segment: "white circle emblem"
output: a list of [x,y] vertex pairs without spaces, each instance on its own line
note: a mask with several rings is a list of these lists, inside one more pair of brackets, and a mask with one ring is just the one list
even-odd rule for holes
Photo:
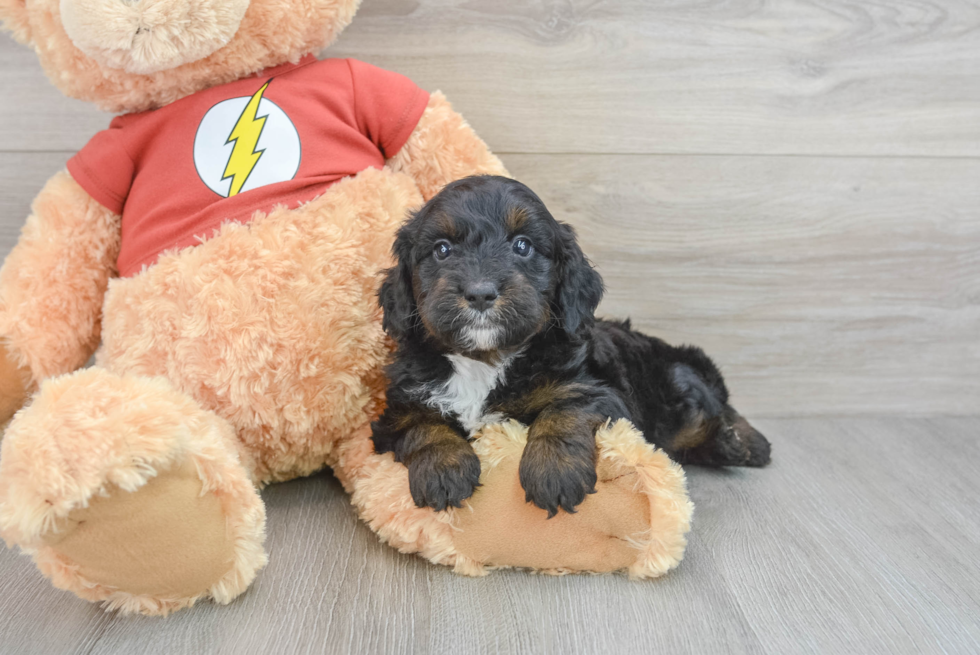
[[253,95],[225,100],[211,107],[201,121],[195,137],[193,153],[195,166],[202,181],[214,192],[224,197],[228,197],[263,186],[293,179],[298,171],[301,158],[301,145],[297,130],[285,112],[273,102],[263,97],[269,81]]

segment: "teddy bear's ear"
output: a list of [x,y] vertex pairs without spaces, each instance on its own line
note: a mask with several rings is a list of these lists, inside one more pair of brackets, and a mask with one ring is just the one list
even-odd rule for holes
[[28,12],[26,6],[26,0],[0,0],[0,24],[2,24],[2,28],[12,33],[13,37],[22,44],[29,45],[31,41],[30,28],[28,18]]

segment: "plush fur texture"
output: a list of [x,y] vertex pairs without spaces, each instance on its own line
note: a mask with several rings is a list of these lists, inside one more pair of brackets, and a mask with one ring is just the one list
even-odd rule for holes
[[[107,67],[88,56],[74,44],[65,29],[60,14],[60,5],[71,0],[0,0],[0,18],[19,40],[33,45],[48,76],[57,87],[68,96],[92,102],[104,110],[116,113],[140,111],[162,106],[202,89],[232,81],[266,68],[286,62],[297,62],[303,55],[324,49],[351,21],[361,0],[251,0],[237,31],[227,44],[204,58],[152,73],[142,74]],[[161,0],[156,3],[159,10],[183,4],[188,0]],[[221,38],[217,29],[212,37]]]
[[[400,219],[455,178],[479,173],[504,173],[503,166],[441,94],[435,93],[408,142],[383,170],[366,170],[331,187],[323,196],[291,211],[281,208],[203,236],[201,245],[163,255],[159,262],[130,279],[113,279],[120,221],[93,201],[64,173],[54,177],[39,197],[20,241],[0,272],[0,357],[0,393],[9,412],[18,406],[26,384],[42,383],[34,402],[17,413],[4,439],[0,461],[0,531],[8,542],[33,555],[40,569],[60,587],[121,610],[163,615],[206,596],[225,603],[244,590],[265,561],[262,545],[263,507],[254,487],[332,466],[365,519],[391,544],[474,575],[498,563],[456,546],[462,530],[449,515],[414,506],[404,467],[372,449],[370,422],[382,410],[385,384],[382,365],[390,351],[374,296]],[[326,45],[351,20],[359,0],[252,0],[228,43],[234,16],[206,15],[211,3],[164,0],[100,8],[113,13],[102,32],[83,0],[0,0],[0,18],[19,40],[32,44],[53,82],[67,94],[120,113],[159,107],[199,90],[297,59]],[[568,524],[571,544],[582,530],[603,542],[657,525],[653,512],[616,504],[594,504],[593,524]],[[642,476],[643,461],[620,480],[652,485],[641,492],[687,502],[682,489],[654,475]],[[608,550],[584,548],[568,555],[586,570],[609,570]],[[518,515],[528,508],[504,486],[503,504]],[[94,369],[68,374],[85,361],[102,336]],[[535,566],[533,552],[498,564]],[[636,495],[622,481],[616,495],[600,495],[596,501]],[[683,521],[659,526],[671,544]],[[206,12],[195,21],[174,20],[198,10]],[[179,52],[166,51],[184,38],[191,46]],[[517,473],[500,478],[512,486]]]
[[352,498],[362,516],[384,541],[403,552],[418,553],[436,563],[452,566],[457,573],[473,576],[486,575],[491,569],[515,567],[551,574],[624,571],[636,579],[659,577],[678,565],[683,557],[694,505],[688,499],[683,471],[661,451],[656,451],[626,420],[602,427],[596,433],[599,494],[589,497],[574,514],[563,513],[546,522],[542,512],[524,503],[517,475],[518,462],[527,442],[527,428],[513,421],[487,426],[472,443],[481,463],[481,485],[462,508],[438,512],[415,506],[409,491],[408,469],[395,461],[392,453],[364,452]]
[[90,198],[66,172],[60,172],[51,179],[34,201],[32,209],[17,244],[7,257],[0,272],[0,332],[11,356],[29,377],[29,389],[37,381],[50,376],[75,370],[86,362],[99,343],[101,307],[109,279],[114,273],[120,242],[120,218]]
[[410,488],[418,506],[457,507],[476,490],[480,474],[479,461],[466,439],[483,423],[511,417],[530,427],[519,476],[528,501],[555,515],[560,508],[570,512],[596,490],[595,431],[608,420],[631,419],[650,441],[681,461],[718,466],[767,464],[770,444],[728,405],[728,393],[718,369],[699,348],[678,348],[631,330],[629,324],[595,320],[594,313],[603,293],[602,280],[583,254],[570,227],[556,221],[535,194],[518,181],[482,175],[449,184],[401,228],[393,249],[399,264],[389,270],[378,297],[385,311],[384,326],[399,346],[389,370],[388,407],[373,429],[377,451],[390,452],[408,467]]
[[384,542],[404,553],[417,553],[435,563],[454,567],[459,571],[472,574],[481,567],[464,559],[458,562],[451,515],[416,507],[408,490],[408,478],[406,468],[393,460],[390,455],[379,455],[370,448],[370,432],[366,432],[364,443],[369,447],[361,451],[364,457],[359,463],[356,483],[352,485],[352,501],[358,509],[361,517]]
[[443,94],[437,91],[430,96],[429,104],[412,139],[387,163],[392,170],[405,173],[417,181],[423,197],[427,202],[447,183],[473,174],[508,175],[502,163],[479,138],[462,116],[455,112]]
[[[500,166],[487,147],[436,95],[406,146],[417,160],[384,170],[371,169],[334,185],[325,195],[296,209],[256,215],[248,225],[228,223],[199,246],[164,255],[158,263],[132,278],[112,279],[119,237],[119,218],[104,211],[65,174],[55,176],[38,199],[23,236],[0,274],[1,323],[6,331],[11,363],[34,367],[30,376],[38,380],[81,366],[102,335],[103,345],[96,357],[99,375],[122,375],[127,384],[161,375],[183,396],[183,412],[213,411],[228,421],[238,457],[224,459],[230,473],[259,485],[303,475],[331,465],[352,492],[372,467],[369,423],[383,407],[383,365],[391,347],[381,328],[381,312],[375,300],[380,270],[391,264],[390,248],[396,228],[409,209],[423,204],[419,188],[437,188],[462,169],[431,148],[469,153],[468,161]],[[40,544],[35,530],[50,531],[50,520],[33,523],[32,531],[19,530],[20,519],[10,515],[2,528],[8,541],[34,554],[41,570],[63,588],[122,609],[162,615],[206,595],[224,602],[243,590],[252,578],[244,575],[178,599],[110,587],[79,572],[93,567]],[[52,471],[75,469],[75,459],[94,455],[96,437],[113,444],[129,430],[125,420],[97,422],[99,409],[86,387],[100,391],[94,379],[80,374],[56,382],[78,388],[71,412],[79,422],[93,421],[92,441],[73,441],[72,430],[61,427],[57,437],[75,444],[63,459],[32,450],[30,455]],[[65,406],[36,402],[20,413],[8,438],[11,450],[29,443],[27,435],[39,421],[64,419]],[[7,510],[39,492],[34,476],[0,470]],[[364,506],[365,514],[390,512],[404,503],[382,494]],[[109,495],[134,492],[104,480]],[[444,162],[439,168],[417,165],[428,156]],[[420,549],[438,562],[439,547]],[[411,535],[391,535],[392,542],[411,542]],[[21,373],[13,367],[8,382],[19,382]],[[64,506],[69,515],[84,501]],[[392,525],[412,524],[402,517]],[[10,398],[10,412],[19,399]]]
[[26,0],[0,0],[0,24],[6,30],[10,32],[14,39],[23,44],[30,44],[30,28],[28,12],[26,6]]
[[[166,380],[117,376],[98,369],[88,369],[44,383],[29,412],[19,412],[7,430],[0,451],[0,534],[9,545],[18,544],[57,585],[88,599],[105,601],[112,608],[161,614],[190,605],[204,595],[226,603],[244,590],[267,560],[262,548],[265,520],[264,508],[246,472],[247,452],[241,448],[230,425],[174,389]],[[61,556],[57,548],[46,545],[45,537],[61,530],[74,509],[85,508],[94,498],[122,492],[137,493],[149,480],[185,461],[193,464],[202,483],[202,492],[217,496],[234,546],[234,557],[227,570],[206,589],[187,597],[167,598],[118,590],[86,578],[81,567]]]
[[251,0],[161,0],[132,3],[100,0],[69,0],[60,2],[62,24],[73,44],[102,66],[137,74],[148,74],[177,67],[204,58],[227,44],[237,31]]
[[112,280],[105,304],[104,346],[97,355],[97,364],[119,373],[166,376],[174,385],[229,421],[254,457],[254,477],[263,483],[307,475],[332,462],[333,445],[376,417],[383,404],[383,366],[389,351],[380,326],[380,311],[374,299],[379,271],[390,262],[389,247],[405,212],[422,201],[411,178],[373,168],[337,183],[323,196],[295,210],[282,210],[254,217],[250,225],[225,224],[216,237],[195,248],[163,256],[157,264],[136,277]]

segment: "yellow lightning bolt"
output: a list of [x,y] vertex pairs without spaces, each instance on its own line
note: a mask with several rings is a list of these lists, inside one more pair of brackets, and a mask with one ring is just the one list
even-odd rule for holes
[[269,85],[271,80],[263,85],[249,100],[227,140],[226,144],[234,141],[234,146],[225,168],[222,180],[233,177],[228,195],[230,197],[239,193],[245,182],[264,152],[255,150],[258,141],[264,127],[267,116],[255,117],[264,92]]

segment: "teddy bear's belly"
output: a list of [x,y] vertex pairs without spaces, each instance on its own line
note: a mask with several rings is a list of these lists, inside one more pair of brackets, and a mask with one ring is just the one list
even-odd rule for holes
[[295,210],[277,210],[246,225],[227,224],[213,240],[163,258],[138,276],[112,281],[105,302],[99,364],[115,372],[165,376],[204,406],[231,421],[254,461],[255,476],[264,482],[306,475],[330,462],[333,444],[374,419],[383,401],[384,380],[381,370],[389,348],[380,326],[381,315],[376,298],[379,270],[390,265],[390,248],[394,232],[409,210],[423,201],[412,179],[388,170],[369,169],[332,186],[325,195]]

